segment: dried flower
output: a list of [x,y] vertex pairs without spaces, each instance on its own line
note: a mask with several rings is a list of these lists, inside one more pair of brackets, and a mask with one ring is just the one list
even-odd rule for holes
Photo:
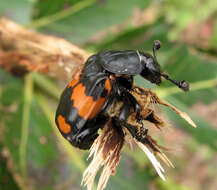
[[83,174],[82,185],[87,186],[88,190],[91,190],[95,177],[99,169],[103,166],[103,169],[98,183],[97,190],[103,190],[106,186],[107,183],[110,176],[115,174],[117,167],[119,163],[122,149],[125,141],[130,143],[130,144],[134,143],[144,152],[151,162],[159,176],[165,181],[164,170],[160,163],[155,156],[157,156],[169,166],[174,167],[170,160],[166,156],[161,150],[166,148],[159,146],[153,138],[147,134],[147,129],[144,128],[145,123],[142,122],[148,121],[158,128],[160,129],[166,125],[162,119],[156,115],[154,106],[158,104],[166,106],[173,110],[190,124],[194,127],[197,127],[194,123],[186,113],[180,111],[170,104],[166,102],[159,99],[155,93],[148,89],[144,89],[136,86],[130,92],[136,99],[142,108],[141,113],[141,117],[142,123],[139,123],[136,117],[136,113],[132,111],[130,115],[126,122],[134,126],[136,131],[137,131],[138,135],[142,136],[142,139],[133,138],[131,134],[125,126],[117,127],[113,121],[112,123],[112,118],[119,115],[120,109],[124,102],[114,102],[107,112],[110,117],[110,119],[106,124],[102,130],[101,133],[95,141],[90,150],[90,154],[88,158],[93,157],[93,158],[90,164]]

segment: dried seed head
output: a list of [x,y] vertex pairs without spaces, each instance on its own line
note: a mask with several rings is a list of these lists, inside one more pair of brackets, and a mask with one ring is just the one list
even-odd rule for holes
[[107,113],[110,119],[106,124],[103,129],[101,133],[95,141],[91,148],[89,157],[93,156],[93,158],[90,164],[83,174],[82,185],[87,186],[88,190],[91,190],[94,182],[95,177],[99,169],[103,166],[103,169],[98,183],[97,190],[103,190],[106,186],[107,183],[110,176],[115,174],[117,167],[119,163],[122,149],[125,141],[127,141],[130,145],[135,144],[147,155],[159,176],[165,181],[164,170],[160,163],[157,160],[155,156],[157,156],[163,161],[170,167],[174,167],[170,160],[166,156],[162,151],[163,149],[168,151],[168,149],[157,144],[157,143],[147,132],[148,130],[144,127],[149,127],[144,121],[154,124],[159,129],[167,124],[159,117],[157,115],[154,108],[154,105],[163,105],[168,107],[173,110],[190,124],[195,127],[197,126],[194,123],[186,113],[180,111],[173,106],[166,102],[159,99],[157,95],[150,90],[134,86],[130,93],[133,95],[140,105],[142,109],[140,113],[140,122],[138,121],[137,114],[132,107],[130,114],[126,122],[135,128],[137,134],[133,136],[131,132],[128,130],[124,124],[120,122],[120,126],[117,126],[112,122],[114,117],[118,118],[121,109],[123,105],[123,101],[114,101],[112,105],[107,109]]
[[117,130],[110,120],[109,120],[102,131],[102,132],[95,141],[90,150],[90,156],[94,156],[90,164],[83,174],[83,178],[81,184],[85,186],[87,186],[88,190],[91,190],[95,177],[98,171],[102,166],[103,168],[98,184],[97,189],[98,190],[103,190],[106,186],[107,183],[110,176],[115,174],[117,166],[118,166],[120,160],[121,152],[124,142],[124,135],[122,130]]

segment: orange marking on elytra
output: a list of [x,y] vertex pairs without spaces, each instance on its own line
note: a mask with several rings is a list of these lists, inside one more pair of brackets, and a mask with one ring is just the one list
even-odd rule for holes
[[77,108],[79,116],[80,116],[85,120],[94,118],[100,111],[110,93],[111,89],[111,85],[110,80],[111,79],[107,78],[105,84],[105,89],[106,89],[108,93],[106,97],[100,97],[98,100],[94,101],[92,96],[86,96],[85,91],[86,88],[85,87],[82,83],[78,84],[74,89],[72,94],[71,99],[73,102],[73,107]]
[[105,83],[105,87],[104,85],[105,89],[109,92],[107,93],[110,93],[111,89],[112,88],[110,79],[107,77]]
[[67,86],[67,88],[73,87],[72,88],[80,81],[78,80],[72,79],[71,81]]
[[59,127],[60,131],[64,133],[64,134],[68,134],[71,130],[71,126],[66,122],[64,117],[62,115],[58,115],[57,120]]

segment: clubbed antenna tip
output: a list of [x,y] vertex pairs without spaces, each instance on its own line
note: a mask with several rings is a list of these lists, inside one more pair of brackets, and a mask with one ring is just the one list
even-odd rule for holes
[[161,45],[161,42],[159,40],[155,40],[154,42],[154,46],[156,50],[160,49]]
[[153,49],[153,53],[155,58],[157,58],[156,55],[157,57],[156,52],[159,48],[160,50],[161,44],[162,43],[158,40],[155,40],[154,42]]
[[189,91],[189,83],[187,83],[187,82],[183,80],[179,82],[179,88],[180,88],[185,91]]
[[177,81],[172,79],[167,75],[163,73],[161,73],[161,76],[165,78],[165,79],[170,81],[171,82],[176,85],[184,91],[189,91],[189,85],[186,81],[182,80],[183,81]]

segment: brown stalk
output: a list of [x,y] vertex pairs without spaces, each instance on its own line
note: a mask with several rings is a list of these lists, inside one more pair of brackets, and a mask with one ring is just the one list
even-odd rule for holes
[[41,34],[34,31],[25,29],[24,27],[5,18],[0,18],[0,66],[9,72],[16,75],[23,75],[28,72],[32,72],[32,71],[44,73],[45,74],[62,80],[71,78],[72,74],[76,72],[79,67],[82,66],[89,55],[88,53],[67,41],[63,39],[54,36]]

